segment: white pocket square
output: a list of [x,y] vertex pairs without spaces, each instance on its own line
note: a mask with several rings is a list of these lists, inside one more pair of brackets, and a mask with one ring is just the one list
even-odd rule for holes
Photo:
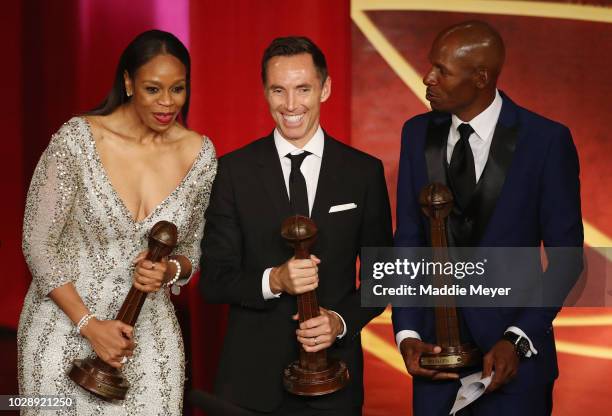
[[348,210],[356,208],[358,206],[354,203],[349,203],[345,204],[337,205],[330,207],[329,212],[330,213],[331,213]]

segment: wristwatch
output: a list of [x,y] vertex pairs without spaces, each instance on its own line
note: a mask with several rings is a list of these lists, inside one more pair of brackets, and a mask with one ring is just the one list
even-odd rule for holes
[[526,357],[528,352],[530,351],[530,345],[528,339],[510,331],[504,333],[502,338],[510,342],[514,345],[515,351],[518,357],[522,359]]

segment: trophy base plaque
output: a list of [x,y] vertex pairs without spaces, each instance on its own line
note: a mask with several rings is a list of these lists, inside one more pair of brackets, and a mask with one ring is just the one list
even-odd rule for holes
[[284,371],[283,383],[287,391],[293,394],[304,396],[318,396],[328,394],[339,390],[345,386],[349,380],[349,375],[348,370],[344,362],[336,360],[330,359],[327,367],[319,371],[312,371],[300,367],[300,362],[296,361],[289,365]]
[[479,350],[475,347],[469,344],[462,344],[462,345],[450,347],[443,347],[441,352],[437,354],[423,354],[420,359],[420,363],[421,367],[432,370],[443,371],[457,371],[461,369],[475,366],[479,364],[482,358]]
[[93,394],[104,400],[110,401],[113,400],[123,400],[129,387],[129,383],[125,379],[118,370],[108,365],[97,358],[95,359],[88,358],[86,359],[78,359],[74,361],[71,369],[68,374],[69,378]]

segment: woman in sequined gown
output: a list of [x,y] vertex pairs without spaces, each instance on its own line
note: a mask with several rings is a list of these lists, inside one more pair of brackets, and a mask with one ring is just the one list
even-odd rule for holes
[[[121,55],[112,90],[102,104],[83,117],[72,118],[53,135],[35,170],[27,197],[23,237],[23,250],[33,278],[20,318],[18,333],[18,373],[20,394],[72,396],[77,405],[54,412],[63,415],[182,415],[185,359],[181,333],[169,295],[168,283],[178,274],[178,284],[185,284],[197,266],[200,254],[199,247],[211,185],[216,171],[215,150],[210,140],[184,128],[189,102],[190,62],[188,52],[179,40],[168,32],[148,31],[135,38]],[[100,400],[71,381],[66,374],[75,359],[95,354],[114,367],[121,368],[130,385],[125,401],[110,403]],[[170,257],[156,264],[144,259],[148,231],[159,220],[170,221],[178,226],[179,238],[177,247]],[[134,328],[114,319],[131,285],[149,293]],[[78,334],[74,327],[82,317],[90,313],[95,315]],[[41,409],[27,409],[22,414],[37,414]],[[44,410],[40,414],[51,415],[52,411]]]

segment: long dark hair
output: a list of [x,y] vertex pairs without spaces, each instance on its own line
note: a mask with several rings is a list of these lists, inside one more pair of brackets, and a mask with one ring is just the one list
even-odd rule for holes
[[181,110],[182,123],[186,125],[190,100],[190,59],[189,52],[180,40],[171,33],[159,30],[150,30],[140,34],[134,38],[122,53],[118,63],[112,88],[102,103],[85,114],[92,115],[108,115],[123,104],[129,101],[125,87],[124,74],[127,70],[129,77],[133,80],[137,70],[153,58],[161,54],[167,54],[175,57],[186,67],[186,100]]

